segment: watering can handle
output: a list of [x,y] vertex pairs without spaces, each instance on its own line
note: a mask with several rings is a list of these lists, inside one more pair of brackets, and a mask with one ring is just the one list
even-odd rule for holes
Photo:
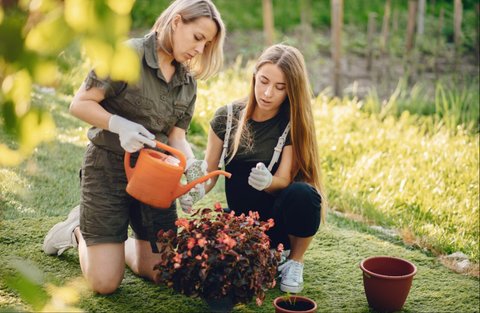
[[129,181],[134,171],[134,167],[131,167],[130,164],[130,158],[131,154],[128,152],[126,152],[125,155],[124,160],[124,164],[125,172],[127,177],[127,181]]
[[186,165],[186,158],[184,154],[181,151],[171,147],[158,141],[156,141],[156,147],[157,147],[164,150],[169,152],[179,160],[180,160],[180,162],[179,166],[184,169],[185,169]]
[[[180,151],[158,141],[154,141],[156,142],[156,147],[157,147],[164,150],[169,152],[173,155],[178,159],[180,160],[180,167],[184,169],[185,169],[186,165],[186,159],[183,153]],[[130,178],[134,171],[134,167],[130,167],[130,161],[131,153],[127,152],[125,153],[124,164],[125,170],[126,172],[127,180],[130,180]]]

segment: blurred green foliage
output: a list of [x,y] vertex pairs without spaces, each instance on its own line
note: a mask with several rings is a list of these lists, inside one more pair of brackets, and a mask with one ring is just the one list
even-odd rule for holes
[[[262,17],[262,0],[244,0],[240,1],[226,0],[212,0],[220,12],[228,30],[240,30],[261,29],[263,24]],[[383,16],[385,0],[344,0],[344,23],[367,27],[369,12],[376,12],[379,16]],[[165,8],[170,4],[172,0],[137,0],[132,10],[133,28],[149,28]],[[290,29],[300,24],[300,0],[273,0],[273,5],[275,25],[278,30],[283,31]],[[330,0],[310,0],[311,4],[312,24],[313,28],[329,28],[331,11]],[[438,0],[436,1],[427,1],[427,15],[437,16],[443,7],[446,14],[453,14],[453,0]],[[474,21],[469,26],[475,29],[474,16],[474,7],[478,0],[463,0],[464,11],[473,13],[464,24]],[[408,4],[407,0],[391,0],[392,11],[406,12]],[[445,28],[446,32],[453,33],[453,26],[446,23]]]
[[0,48],[0,127],[15,138],[14,145],[0,144],[0,166],[10,166],[17,165],[28,156],[39,143],[54,138],[55,125],[52,118],[42,103],[36,106],[31,104],[32,89],[37,85],[58,87],[61,66],[57,60],[64,50],[73,43],[77,42],[96,68],[97,74],[103,77],[110,76],[116,80],[135,81],[139,76],[139,62],[136,52],[123,44],[129,33],[131,22],[130,13],[134,0],[117,1],[113,0],[34,0],[3,1],[0,11],[0,37],[2,41]]

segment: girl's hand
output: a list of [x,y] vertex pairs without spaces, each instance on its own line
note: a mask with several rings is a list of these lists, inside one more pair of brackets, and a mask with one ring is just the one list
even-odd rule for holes
[[273,177],[269,170],[266,168],[265,164],[264,164],[260,162],[256,166],[256,167],[251,169],[251,173],[248,179],[248,184],[259,191],[261,191],[267,188],[271,185]]
[[[193,204],[205,196],[205,188],[204,183],[198,184],[187,193],[179,198],[180,206],[184,212],[190,214],[192,209]],[[187,160],[187,164],[186,168],[185,175],[187,179],[187,183],[189,183],[205,175],[206,175],[207,163],[203,160],[197,160],[192,158],[192,159]]]

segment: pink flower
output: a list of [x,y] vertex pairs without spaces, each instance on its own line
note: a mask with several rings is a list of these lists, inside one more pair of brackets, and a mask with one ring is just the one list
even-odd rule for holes
[[207,240],[204,238],[200,238],[197,243],[198,243],[199,246],[203,248],[207,243]]
[[257,296],[256,301],[257,306],[261,306],[263,303],[263,301],[259,298]]
[[269,228],[273,227],[275,224],[273,219],[271,217],[270,220],[269,218],[267,222],[269,227]]
[[277,250],[280,252],[284,251],[284,247],[282,243],[279,243],[277,247]]
[[173,259],[174,262],[177,263],[181,263],[181,255],[178,253],[176,253]]
[[217,240],[221,243],[222,243],[226,244],[231,250],[236,244],[236,241],[228,235],[222,232],[219,236]]
[[175,223],[176,226],[186,228],[184,229],[188,231],[190,229],[190,225],[188,220],[184,218],[179,218]]
[[188,238],[187,245],[188,250],[190,250],[195,246],[196,240],[193,238]]

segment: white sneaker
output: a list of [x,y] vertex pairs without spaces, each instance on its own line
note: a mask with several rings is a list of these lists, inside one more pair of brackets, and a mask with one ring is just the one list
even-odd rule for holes
[[76,248],[78,245],[74,232],[73,234],[74,229],[80,225],[80,206],[76,206],[69,214],[66,220],[58,223],[52,227],[45,237],[43,244],[43,250],[46,254],[51,255],[60,255],[66,250],[70,248]]
[[303,289],[303,272],[304,264],[290,259],[283,264],[278,268],[281,273],[281,281],[280,288],[283,292],[296,293],[300,293]]

